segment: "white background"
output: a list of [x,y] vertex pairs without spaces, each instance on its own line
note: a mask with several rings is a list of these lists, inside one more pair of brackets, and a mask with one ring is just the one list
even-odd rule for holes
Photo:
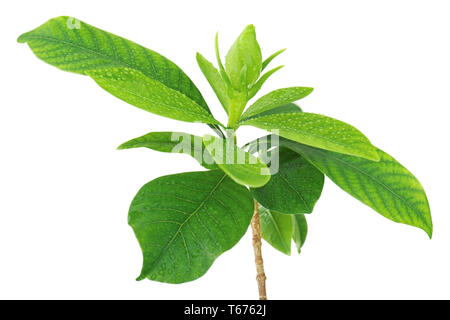
[[[40,1],[1,2],[0,181],[0,298],[213,299],[252,299],[257,297],[251,240],[248,233],[235,248],[219,257],[205,276],[191,283],[176,285],[134,280],[141,268],[141,253],[131,228],[127,224],[127,212],[130,201],[143,184],[161,175],[201,169],[189,156],[159,153],[145,149],[117,151],[116,147],[123,142],[151,131],[176,130],[199,134],[210,133],[209,128],[162,118],[130,106],[103,91],[89,78],[60,71],[38,60],[26,46],[16,43],[17,36],[58,15],[70,15],[156,50],[177,63],[195,82],[218,117],[224,121],[224,113],[195,63],[196,50],[213,60],[213,41],[216,30],[220,32],[223,54],[246,24],[254,23],[265,58],[279,48],[289,48],[275,63],[287,65],[262,88],[262,93],[284,86],[312,86],[316,91],[300,103],[305,110],[329,115],[355,125],[378,146],[395,157],[418,177],[427,192],[431,206],[435,231],[431,242],[422,230],[389,221],[340,190],[328,180],[315,212],[308,218],[310,233],[301,255],[285,256],[264,243],[263,251],[268,279],[268,297],[274,299],[345,299],[450,298],[450,233],[448,149],[450,104],[450,6],[448,1],[346,1],[242,1]],[[241,143],[264,132],[246,127],[239,131]]]

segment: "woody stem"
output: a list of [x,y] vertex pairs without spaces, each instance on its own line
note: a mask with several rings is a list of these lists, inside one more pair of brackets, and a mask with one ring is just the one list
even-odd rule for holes
[[253,217],[251,221],[251,225],[253,237],[253,246],[255,259],[255,263],[257,275],[256,278],[258,286],[259,296],[259,300],[267,300],[266,287],[266,276],[264,270],[264,266],[261,249],[261,232],[259,214],[259,206],[257,201],[255,199],[254,204],[254,212]]

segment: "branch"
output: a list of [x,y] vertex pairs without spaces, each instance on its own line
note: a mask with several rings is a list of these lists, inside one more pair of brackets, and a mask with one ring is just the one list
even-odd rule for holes
[[253,246],[255,259],[255,263],[257,274],[256,278],[258,286],[259,294],[259,300],[267,300],[266,287],[266,276],[264,270],[264,266],[261,249],[261,235],[259,213],[259,204],[255,199],[254,204],[254,214],[251,223],[252,232],[253,236]]

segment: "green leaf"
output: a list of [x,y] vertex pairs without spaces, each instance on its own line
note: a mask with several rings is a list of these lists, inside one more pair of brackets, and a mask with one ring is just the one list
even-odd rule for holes
[[350,156],[310,147],[284,139],[280,139],[281,144],[299,153],[307,159],[341,188],[385,217],[393,221],[417,227],[422,229],[432,238],[432,222],[430,210],[426,195],[419,181],[404,167],[393,158],[381,150],[376,149],[380,159],[377,163],[362,158]]
[[118,150],[144,147],[161,152],[176,153],[182,153],[190,155],[195,159],[203,166],[208,169],[219,169],[209,153],[204,147],[202,137],[180,132],[152,132],[142,136],[128,141],[118,147]]
[[199,53],[197,53],[196,58],[199,66],[211,87],[212,87],[215,93],[227,114],[229,108],[228,106],[229,102],[228,93],[228,89],[226,84],[222,78],[218,70],[214,67],[212,63],[210,62]]
[[255,96],[257,92],[261,89],[262,86],[271,75],[282,68],[283,68],[283,66],[279,66],[267,72],[263,75],[261,77],[250,89],[248,94],[248,98],[247,99],[249,100]]
[[173,283],[181,283],[194,280],[204,275],[217,257],[234,246],[241,238],[248,228],[253,212],[253,199],[246,188],[235,183],[219,170],[202,172],[193,172],[171,175],[158,178],[144,185],[139,191],[131,204],[129,214],[129,224],[133,229],[143,252],[143,266],[138,281],[146,278],[162,282]]
[[259,77],[262,65],[262,59],[260,47],[256,39],[255,29],[253,25],[248,25],[243,31],[236,40],[226,55],[225,64],[226,71],[234,88],[239,91],[241,88],[241,70],[246,66],[246,71],[247,85],[253,85]]
[[285,148],[277,148],[272,152],[279,152],[279,169],[277,173],[271,177],[270,181],[262,187],[258,188],[252,188],[251,191],[255,199],[264,207],[277,212],[287,214],[312,213],[314,206],[321,194],[324,182],[324,175],[300,155],[295,152]]
[[229,78],[226,72],[221,60],[219,46],[218,33],[216,33],[215,40],[215,48],[216,58],[219,68],[220,73],[227,87],[227,88],[231,89],[231,83]]
[[362,133],[350,125],[335,119],[317,114],[300,112],[290,113],[275,114],[252,118],[242,122],[241,125],[250,125],[270,131],[277,128],[280,136],[311,146],[336,152],[342,153],[377,161],[380,159],[376,149]]
[[216,164],[229,176],[236,182],[242,185],[247,185],[251,187],[260,187],[266,184],[270,179],[270,173],[268,168],[262,161],[246,152],[237,146],[232,139],[225,140],[208,135],[203,137],[203,142],[206,147],[206,149],[212,156]]
[[282,214],[276,212],[260,206],[259,210],[261,229],[262,238],[266,241],[276,249],[287,255],[291,255],[291,244],[293,233],[293,221],[290,215]]
[[272,60],[280,54],[282,53],[287,49],[282,49],[274,53],[266,59],[263,61],[262,66],[262,70],[264,70]]
[[289,103],[296,101],[305,97],[310,94],[313,90],[313,88],[303,87],[293,87],[289,88],[285,88],[276,90],[269,93],[260,98],[247,109],[241,117],[241,123],[247,121],[247,119],[255,115],[271,109],[276,108]]
[[293,227],[293,232],[292,237],[295,243],[297,248],[297,252],[300,254],[301,253],[301,249],[304,244],[306,240],[308,229],[307,223],[305,215],[301,214],[293,214],[295,215],[291,215]]
[[147,111],[163,116],[177,120],[191,122],[201,122],[213,124],[220,124],[211,115],[195,102],[179,92],[171,89],[159,82],[151,79],[140,72],[133,69],[118,67],[113,67],[109,68],[85,71],[98,85],[113,95],[130,104]]
[[290,113],[303,112],[301,108],[297,105],[294,103],[290,103],[283,105],[257,114],[251,117],[247,118],[248,119],[252,118],[257,117],[275,114]]
[[[72,18],[63,16],[52,19],[35,29],[20,36],[18,42],[27,43],[38,58],[60,69],[85,75],[88,71],[113,67],[123,67],[136,70],[153,80],[157,81],[169,88],[182,94],[195,102],[204,109],[207,113],[212,114],[200,92],[184,72],[176,65],[168,59],[157,53],[123,38],[104,31]],[[80,23],[74,25],[74,20]]]

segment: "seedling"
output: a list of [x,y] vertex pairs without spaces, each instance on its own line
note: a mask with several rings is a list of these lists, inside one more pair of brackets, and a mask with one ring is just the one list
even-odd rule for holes
[[[374,146],[359,130],[341,121],[318,114],[304,112],[294,103],[310,94],[312,87],[292,87],[275,90],[249,102],[254,98],[268,78],[282,67],[263,72],[282,49],[263,60],[253,25],[247,26],[228,51],[223,65],[219,50],[217,34],[215,43],[217,68],[198,52],[195,59],[228,116],[227,126],[215,119],[201,93],[184,72],[174,63],[157,53],[132,42],[69,17],[58,17],[19,37],[19,42],[28,44],[37,57],[60,69],[88,76],[106,91],[130,104],[149,112],[177,120],[207,124],[216,135],[197,136],[176,132],[152,132],[122,144],[119,149],[144,147],[163,152],[184,153],[191,155],[204,167],[204,171],[181,173],[160,177],[143,186],[132,201],[129,212],[129,223],[134,231],[143,253],[143,268],[137,280],[147,279],[170,283],[182,283],[194,280],[205,274],[217,257],[234,246],[251,225],[260,299],[266,299],[265,278],[261,249],[261,235],[273,247],[286,254],[291,254],[291,242],[295,243],[298,253],[305,242],[307,231],[306,215],[311,213],[322,192],[324,175],[345,191],[388,219],[423,229],[432,238],[432,220],[426,195],[419,181],[404,167],[389,155]],[[236,133],[239,126],[253,126],[272,133],[238,148]]]

